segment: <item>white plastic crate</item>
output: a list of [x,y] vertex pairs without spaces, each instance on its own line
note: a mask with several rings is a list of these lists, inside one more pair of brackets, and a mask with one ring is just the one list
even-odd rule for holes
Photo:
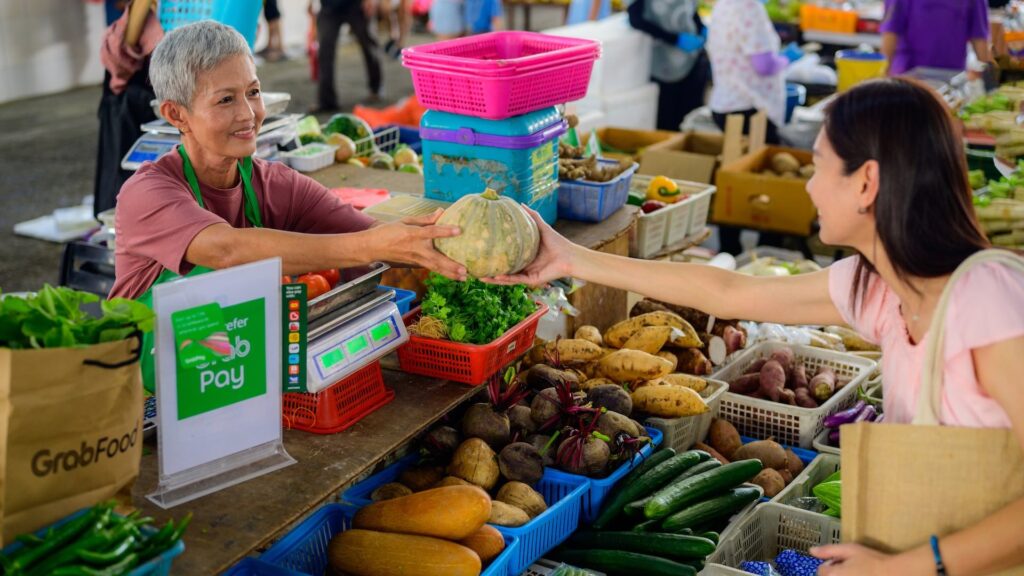
[[811,448],[815,437],[824,429],[823,420],[829,415],[851,406],[855,401],[857,387],[863,384],[875,368],[875,362],[849,354],[800,345],[792,345],[772,341],[760,343],[744,351],[727,365],[712,375],[714,379],[729,382],[743,374],[747,367],[760,358],[767,358],[777,349],[788,347],[794,351],[797,362],[801,362],[806,366],[809,378],[821,367],[833,368],[838,378],[850,379],[849,383],[818,408],[803,408],[750,397],[730,392],[723,396],[719,410],[719,416],[733,424],[742,435],[758,439],[772,437],[781,444]]
[[767,503],[759,506],[749,515],[742,519],[724,534],[716,550],[708,559],[708,566],[701,572],[702,576],[748,575],[737,568],[745,561],[772,561],[782,550],[791,549],[806,554],[811,547],[840,543],[841,522],[837,519],[773,503]]
[[642,130],[655,130],[657,122],[657,108],[660,89],[656,83],[649,83],[623,92],[604,94],[601,100],[601,109],[605,115],[605,120],[608,126]]
[[813,496],[813,488],[840,469],[840,456],[832,454],[819,454],[788,486],[774,497],[771,502],[778,504],[792,507],[792,502],[798,498]]
[[680,452],[690,449],[695,443],[706,437],[713,419],[718,412],[721,398],[728,390],[728,383],[709,379],[707,387],[701,394],[709,408],[708,412],[695,416],[671,419],[652,417],[646,419],[645,425],[659,430],[664,434],[663,446],[668,447]]
[[[703,230],[706,226],[711,199],[716,190],[713,185],[677,180],[673,180],[688,198],[647,214],[640,213],[637,218],[636,245],[631,247],[631,256],[648,259],[666,247],[671,246]],[[644,195],[653,177],[649,175],[635,174],[631,183],[632,195]]]
[[815,438],[812,444],[814,450],[822,454],[839,455],[840,453],[840,448],[832,446],[828,443],[828,436],[830,432],[829,428],[824,428]]
[[650,73],[653,41],[651,36],[632,28],[625,13],[620,13],[599,21],[587,22],[545,30],[546,34],[600,41],[602,46],[602,57],[595,62],[587,92],[589,99],[599,99],[610,94],[625,92],[650,82]]
[[[840,455],[840,448],[830,445],[828,441],[828,436],[831,429],[823,427],[822,431],[816,436],[813,442],[813,448],[820,453],[836,455]],[[871,379],[866,381],[863,387],[867,396],[881,400],[881,374],[876,372]]]

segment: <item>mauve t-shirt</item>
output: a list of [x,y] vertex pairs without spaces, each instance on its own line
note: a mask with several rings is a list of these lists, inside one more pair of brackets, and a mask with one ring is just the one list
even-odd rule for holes
[[881,25],[881,31],[895,34],[899,37],[896,50],[889,69],[892,74],[901,74],[917,67],[928,67],[959,70],[965,69],[968,42],[973,39],[984,39],[989,37],[988,8],[986,0],[885,0],[885,17]]
[[[231,189],[218,189],[199,183],[205,208],[199,206],[184,176],[180,154],[173,152],[164,155],[154,162],[144,164],[123,186],[118,196],[115,221],[116,243],[115,262],[116,280],[109,297],[139,298],[151,286],[164,268],[184,276],[194,267],[185,260],[186,249],[199,232],[214,224],[226,223],[237,228],[251,226],[244,217],[243,190],[241,181]],[[369,228],[373,219],[340,200],[321,184],[280,163],[254,159],[252,185],[259,202],[264,227],[307,234],[329,234],[355,232]]]

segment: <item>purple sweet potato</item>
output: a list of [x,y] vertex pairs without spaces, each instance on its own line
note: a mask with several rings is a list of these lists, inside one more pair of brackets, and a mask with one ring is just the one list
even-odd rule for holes
[[796,405],[805,408],[818,408],[818,403],[809,392],[808,388],[797,388],[795,391],[795,397]]
[[781,391],[785,388],[786,377],[784,369],[780,362],[773,360],[768,360],[762,368],[760,372],[760,390],[764,396],[774,401],[778,401],[780,396]]
[[729,391],[731,392],[748,395],[759,389],[760,385],[760,373],[753,373],[740,376],[729,383]]
[[761,358],[755,361],[743,372],[746,374],[752,374],[759,373],[761,369],[768,360],[765,358]]
[[784,348],[780,348],[774,351],[769,358],[769,360],[774,360],[780,364],[784,371],[787,381],[791,378],[795,363],[795,355],[791,348],[786,347]]
[[805,366],[803,364],[799,364],[794,369],[792,373],[792,378],[789,379],[787,383],[792,389],[807,388],[808,386],[808,379]]

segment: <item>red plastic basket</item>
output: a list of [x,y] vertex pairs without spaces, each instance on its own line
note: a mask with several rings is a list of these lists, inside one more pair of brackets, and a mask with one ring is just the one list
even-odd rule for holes
[[[538,310],[510,329],[498,339],[486,345],[466,344],[411,335],[409,341],[397,349],[400,366],[404,372],[445,379],[474,386],[483,383],[494,374],[526,353],[533,344],[539,320],[548,310],[546,305],[540,304]],[[407,326],[415,322],[420,314],[420,308],[416,308],[403,318]]]
[[283,395],[283,416],[285,427],[320,434],[331,434],[345,430],[372,412],[394,399],[394,392],[385,387],[379,361],[370,364],[342,380],[317,393],[287,393]]

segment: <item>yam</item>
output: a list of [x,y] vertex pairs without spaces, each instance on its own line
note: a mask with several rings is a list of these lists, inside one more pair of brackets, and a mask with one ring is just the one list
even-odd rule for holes
[[543,459],[539,452],[532,444],[524,442],[516,442],[506,446],[498,455],[498,463],[500,472],[507,480],[520,482],[531,486],[540,481],[544,471]]
[[[655,355],[668,361],[673,365],[671,371],[675,372],[677,368],[679,363],[679,359],[677,355],[670,351],[663,350],[656,353]],[[697,350],[695,349],[685,349],[688,350]],[[699,353],[699,350],[696,351]]]
[[574,335],[574,338],[589,341],[600,347],[604,346],[604,340],[599,330],[595,326],[589,325],[579,326]]
[[800,458],[794,453],[792,449],[787,448],[785,451],[787,459],[786,469],[794,478],[800,474],[804,469],[804,465]]
[[662,381],[672,385],[680,386],[692,389],[696,392],[701,393],[707,388],[708,384],[706,379],[681,373],[671,373],[661,378]]
[[399,476],[398,482],[415,492],[420,492],[432,488],[436,483],[442,479],[445,474],[443,466],[433,465],[417,465],[404,469]]
[[726,457],[709,445],[701,442],[697,442],[693,447],[695,449],[704,451],[711,455],[715,459],[724,465],[725,464],[729,464],[730,462]]
[[508,527],[518,527],[524,525],[530,521],[530,516],[524,511],[518,508],[500,501],[492,502],[491,514],[487,523]]
[[393,482],[377,487],[371,494],[371,501],[376,502],[407,496],[414,493],[411,489],[401,483]]
[[630,382],[638,380],[651,380],[660,378],[670,373],[671,363],[666,360],[639,350],[617,350],[601,359],[599,365],[601,372],[606,376],[616,382]]
[[592,388],[588,392],[588,398],[595,408],[604,408],[628,417],[632,414],[633,409],[632,400],[629,393],[622,388],[624,387],[614,384],[607,384]]
[[760,389],[760,373],[754,373],[752,374],[745,374],[735,379],[729,383],[729,391],[735,393],[746,395],[752,394],[752,393]]
[[458,543],[474,551],[480,558],[481,562],[485,565],[489,563],[497,557],[505,549],[505,541],[503,536],[497,529],[492,526],[485,524],[478,531]]
[[748,443],[741,446],[735,451],[731,457],[734,460],[756,459],[760,460],[765,468],[780,469],[787,467],[788,461],[786,453],[783,447],[772,440],[768,439]]
[[622,349],[640,350],[653,355],[657,354],[667,342],[672,334],[673,328],[669,326],[649,326],[638,329],[623,345]]
[[761,487],[764,492],[764,496],[768,498],[773,498],[785,488],[786,483],[778,471],[770,468],[765,468],[753,478],[750,482]]
[[709,409],[703,398],[696,392],[689,388],[668,385],[670,386],[647,386],[639,388],[632,393],[632,397],[634,408],[658,417],[677,418],[705,413]]
[[470,438],[463,442],[456,451],[448,468],[448,474],[458,477],[486,490],[492,489],[497,483],[500,473],[496,454],[487,443],[478,438]]
[[739,434],[736,428],[729,422],[723,419],[717,418],[712,421],[709,429],[708,442],[713,448],[729,459],[733,458],[733,454],[743,445]]
[[722,365],[728,357],[728,349],[723,338],[717,336],[713,336],[709,338],[707,345],[707,355],[712,364],[718,366]]
[[680,334],[671,336],[671,341],[674,345],[682,347],[700,347],[701,343],[692,325],[676,314],[664,311],[657,311],[639,315],[614,325],[605,332],[604,339],[606,345],[616,348],[621,348],[634,333],[645,327],[656,326],[667,326],[678,329]]
[[525,512],[531,519],[538,516],[547,510],[547,505],[542,495],[530,486],[522,482],[510,481],[503,486],[497,494],[496,500],[515,507]]

